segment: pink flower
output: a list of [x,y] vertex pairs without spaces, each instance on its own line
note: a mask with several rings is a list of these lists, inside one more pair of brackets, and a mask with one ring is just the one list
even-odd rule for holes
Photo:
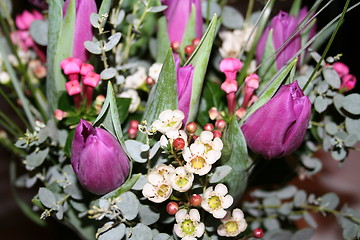
[[77,81],[79,80],[70,80],[72,81],[68,81],[65,85],[67,91],[70,96],[77,95],[75,94],[80,94],[82,90],[82,89],[79,82]]
[[43,15],[39,12],[36,10],[31,11],[33,12],[29,12],[27,9],[20,14],[16,16],[15,21],[16,27],[21,30],[29,30],[32,22],[35,20],[41,20],[43,19]]
[[94,70],[94,66],[90,64],[86,63],[82,63],[81,66],[80,70],[80,74],[84,76],[89,72],[93,72]]
[[66,75],[74,74],[78,74],[80,73],[80,69],[82,62],[80,59],[72,57],[70,57],[61,61],[60,65]]
[[341,78],[346,75],[349,74],[350,71],[348,66],[345,64],[341,62],[336,62],[332,65],[333,67],[333,68],[338,74],[340,78]]
[[341,78],[342,82],[342,83],[340,87],[340,90],[344,92],[345,91],[349,91],[353,89],[355,87],[356,83],[357,80],[355,76],[351,74],[347,74]]
[[88,72],[84,77],[82,81],[83,81],[84,85],[85,85],[95,88],[98,84],[100,80],[100,75],[94,72]]
[[229,80],[236,80],[236,75],[239,70],[241,70],[242,66],[242,62],[239,59],[235,58],[225,58],[220,62],[220,66],[219,67],[221,72],[222,72],[226,75],[226,79]]

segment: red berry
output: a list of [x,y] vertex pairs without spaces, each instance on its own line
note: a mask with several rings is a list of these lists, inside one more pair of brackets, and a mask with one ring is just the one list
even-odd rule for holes
[[185,146],[185,140],[182,138],[177,138],[173,141],[173,145],[176,150],[182,150]]
[[195,206],[200,206],[202,201],[202,197],[198,194],[193,194],[190,198],[190,203],[191,205],[197,207]]
[[155,84],[154,78],[153,80],[151,77],[147,77],[146,80],[146,84],[151,86]]
[[199,45],[200,41],[200,39],[198,38],[196,38],[192,40],[192,45],[195,47]]
[[226,124],[226,122],[224,120],[220,119],[221,120],[216,120],[215,125],[216,128],[221,131],[225,128]]
[[189,56],[192,54],[195,49],[195,47],[191,45],[187,45],[185,48],[185,54]]
[[129,136],[132,140],[133,139],[136,137],[138,130],[138,128],[129,128],[128,131]]
[[176,41],[175,41],[171,43],[171,47],[174,52],[177,52],[179,50],[180,46],[180,42]]
[[171,215],[173,215],[177,213],[179,208],[179,205],[175,202],[169,202],[166,207],[166,211]]
[[264,233],[262,229],[261,228],[257,228],[253,230],[253,234],[255,238],[262,238],[264,235]]
[[194,122],[189,122],[186,126],[186,130],[190,133],[195,133],[195,132],[197,128],[197,124]]
[[214,129],[214,125],[210,123],[208,123],[204,125],[204,130],[207,131],[213,131]]
[[138,120],[131,120],[130,123],[130,128],[136,128],[137,129],[139,124]]
[[218,137],[219,138],[223,137],[222,136],[222,133],[218,130],[214,130],[213,133],[214,138]]

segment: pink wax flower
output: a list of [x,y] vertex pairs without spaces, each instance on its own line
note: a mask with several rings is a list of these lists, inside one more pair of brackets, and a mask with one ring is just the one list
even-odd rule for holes
[[68,57],[70,58],[63,59],[60,64],[60,66],[63,70],[64,73],[68,76],[70,80],[78,80],[78,75],[80,72],[82,62],[80,59],[72,57]]
[[66,81],[65,87],[69,95],[72,96],[76,95],[81,93],[82,89],[78,80],[72,80],[67,82]]
[[236,80],[236,75],[239,70],[241,70],[242,66],[242,62],[239,59],[235,58],[225,58],[220,62],[220,66],[219,67],[221,72],[222,72],[226,75],[226,79],[229,80]]
[[191,14],[192,7],[193,3],[195,5],[196,13],[195,35],[198,39],[202,37],[202,26],[203,20],[202,22],[201,5],[201,0],[162,0],[162,4],[168,6],[168,7],[164,12],[167,21],[168,29],[169,39],[171,43],[176,42],[182,43],[183,35],[187,25],[188,20]]
[[[89,57],[89,52],[85,49],[84,44],[85,41],[91,41],[93,38],[93,30],[92,26],[90,22],[90,17],[91,13],[97,13],[97,6],[95,0],[76,0],[76,14],[75,27],[74,36],[73,49],[72,56],[80,59],[81,61],[86,62]],[[63,7],[64,17],[66,14],[67,10],[70,0],[66,0]]]
[[[272,41],[276,52],[295,31],[298,25],[298,20],[293,16],[289,16],[287,12],[280,11],[280,13],[273,18],[269,26],[265,30],[259,41],[256,51],[256,58],[258,62],[261,62],[266,43],[269,34],[270,28],[273,31],[272,36]],[[301,39],[300,34],[296,34],[282,49],[276,56],[276,66],[278,70],[290,60],[301,47]]]
[[89,72],[93,72],[94,70],[94,66],[90,64],[87,63],[83,63],[81,64],[80,73],[83,77],[84,76]]
[[192,90],[192,84],[193,80],[194,68],[191,64],[186,66],[180,67],[180,59],[176,57],[175,64],[176,62],[177,82],[178,104],[178,109],[183,112],[185,116],[183,120],[183,125],[184,127],[187,121],[190,109],[190,105]]
[[32,22],[35,20],[43,20],[43,15],[39,12],[36,10],[34,10],[31,12],[27,10],[26,10],[19,14],[17,15],[15,19],[15,23],[17,28],[21,30],[29,30]]
[[343,92],[349,91],[353,89],[355,87],[356,83],[357,80],[355,76],[351,74],[347,74],[343,76],[341,80],[342,80],[342,83],[340,87],[340,91]]
[[253,113],[250,116],[241,127],[245,137],[248,147],[255,152],[260,154],[268,159],[278,158],[289,154],[296,150],[300,146],[303,141],[311,115],[311,103],[308,97],[304,95],[296,80],[295,82],[288,85],[283,85],[273,98]]
[[341,78],[346,75],[349,74],[350,71],[348,66],[342,62],[335,62],[332,66],[334,70],[338,73],[339,77]]
[[248,107],[250,99],[253,97],[254,93],[254,92],[259,86],[259,78],[257,74],[253,73],[251,74],[245,78],[244,98],[242,105],[242,107],[246,109]]
[[97,86],[100,80],[100,75],[94,72],[88,72],[83,78],[83,84],[94,88]]
[[71,158],[71,164],[82,186],[90,192],[98,195],[105,194],[121,186],[125,181],[129,173],[130,167],[129,160],[125,152],[117,140],[112,134],[101,128],[94,127],[86,121],[81,119],[75,130],[74,138],[72,143]]

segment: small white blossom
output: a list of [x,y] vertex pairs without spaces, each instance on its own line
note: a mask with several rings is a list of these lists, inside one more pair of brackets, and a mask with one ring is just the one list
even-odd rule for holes
[[191,209],[189,213],[188,214],[186,209],[181,209],[175,214],[176,223],[174,226],[174,231],[178,237],[179,236],[182,240],[195,240],[203,235],[205,230],[205,226],[204,223],[200,222],[200,215],[197,209]]
[[180,192],[185,192],[189,190],[193,184],[194,176],[193,174],[186,171],[184,167],[177,167],[170,177],[170,183],[173,189]]
[[1,72],[0,73],[0,83],[3,84],[8,84],[10,81],[10,77],[8,73],[4,71],[3,71]]
[[129,108],[129,112],[133,113],[134,112],[136,111],[140,104],[141,100],[137,92],[138,91],[136,91],[132,89],[129,89],[119,94],[118,97],[125,98],[131,98],[131,102]]
[[149,72],[148,73],[151,78],[156,82],[157,82],[163,65],[160,63],[155,63],[149,68]]
[[142,85],[145,83],[147,76],[145,67],[139,66],[134,74],[130,75],[125,78],[125,83],[124,87],[127,89],[137,89]]
[[222,224],[218,227],[217,232],[220,236],[233,237],[237,236],[247,228],[247,224],[244,218],[244,214],[243,213],[240,209],[237,208],[232,211],[232,216],[229,211],[223,219],[221,219]]
[[171,129],[167,131],[166,134],[161,136],[160,141],[160,145],[164,148],[168,146],[169,142],[172,144],[175,139],[180,138],[184,139],[185,143],[185,147],[187,147],[187,134],[184,132],[186,131],[180,130]]
[[225,209],[229,208],[232,205],[233,201],[233,197],[229,195],[227,195],[228,191],[227,187],[223,184],[216,184],[214,191],[212,186],[206,189],[203,196],[201,205],[203,209],[207,211],[213,215],[214,217],[219,219],[225,217],[226,213]]
[[201,143],[205,145],[205,149],[207,156],[207,163],[212,164],[216,162],[221,156],[221,151],[223,147],[223,143],[221,139],[217,137],[215,139],[213,133],[209,131],[204,131],[200,134],[199,138],[197,138],[195,142]]
[[169,110],[165,110],[159,114],[159,119],[154,121],[151,126],[163,134],[166,134],[167,131],[172,130],[179,130],[182,124],[182,120],[183,120],[185,116],[183,112],[179,110],[173,110],[175,111]]
[[151,201],[158,203],[164,202],[166,200],[171,196],[172,192],[172,188],[170,185],[170,177],[171,175],[174,171],[174,167],[171,165],[160,164],[148,174],[147,179],[148,183],[145,184],[142,191],[143,195]]

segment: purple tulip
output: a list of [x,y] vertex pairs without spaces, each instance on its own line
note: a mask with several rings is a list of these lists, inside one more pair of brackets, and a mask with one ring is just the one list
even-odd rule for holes
[[81,119],[79,124],[76,128],[72,146],[72,150],[71,161],[73,169],[84,188],[93,193],[98,195],[107,193],[117,188],[123,184],[128,176],[130,167],[129,160],[126,154],[119,143],[113,135],[105,130],[97,127],[93,128],[87,121]]
[[300,146],[303,141],[311,115],[311,103],[308,97],[304,95],[296,80],[295,82],[288,85],[283,85],[274,97],[252,114],[241,127],[247,144],[253,151],[262,155],[267,159],[278,158],[289,154],[296,150]]
[[[97,13],[97,6],[95,0],[76,0],[76,17],[75,24],[74,37],[72,57],[78,58],[85,63],[89,57],[89,52],[85,49],[84,44],[85,41],[91,41],[93,38],[93,30],[92,26],[90,22],[90,17],[91,13]],[[65,16],[70,0],[66,0],[63,7],[64,16]]]
[[201,0],[162,0],[162,4],[168,6],[168,7],[164,12],[167,21],[168,29],[169,39],[171,43],[176,42],[181,42],[183,37],[184,32],[186,28],[188,20],[190,17],[192,8],[192,4],[194,4],[196,9],[196,30],[195,28],[197,38],[202,38],[202,23],[201,4]]
[[[296,30],[298,23],[298,19],[293,16],[289,16],[286,12],[281,11],[278,15],[273,18],[270,24],[265,30],[259,41],[256,51],[256,57],[258,62],[261,61],[270,29],[274,30],[273,31],[272,36],[273,40],[274,50],[277,51]],[[292,37],[292,38],[276,55],[276,66],[278,70],[290,60],[301,47],[301,37],[299,33]]]

